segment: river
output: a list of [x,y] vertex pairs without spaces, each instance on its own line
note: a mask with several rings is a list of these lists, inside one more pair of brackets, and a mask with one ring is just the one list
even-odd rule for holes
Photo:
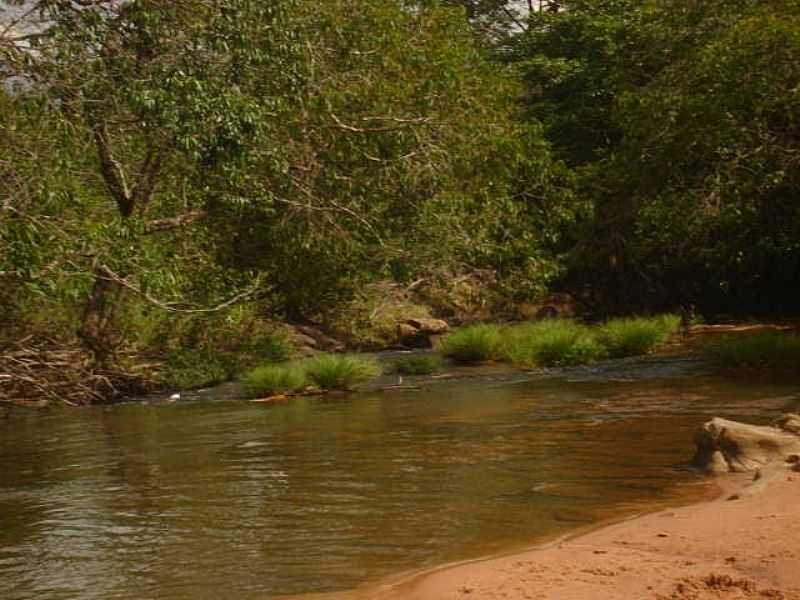
[[115,599],[158,600],[244,599],[341,590],[402,572],[519,548],[603,520],[700,496],[699,476],[688,468],[694,430],[712,415],[765,423],[780,412],[800,406],[800,382],[704,375],[644,379],[568,381],[561,379],[514,381],[475,380],[441,384],[422,390],[301,398],[283,405],[203,401],[154,406],[140,403],[83,409],[16,410],[0,413],[0,598],[6,600]]

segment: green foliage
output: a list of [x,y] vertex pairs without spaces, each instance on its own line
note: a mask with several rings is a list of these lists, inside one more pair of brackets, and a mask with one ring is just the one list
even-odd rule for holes
[[753,334],[746,334],[729,336],[708,344],[703,348],[705,356],[721,368],[728,369],[746,368],[763,369],[776,369],[797,371],[800,366],[800,337],[786,333],[770,331]]
[[302,365],[288,363],[286,364],[274,364],[261,366],[253,369],[244,374],[240,380],[247,396],[252,398],[263,397],[282,393],[297,392],[303,390],[307,385],[308,378]]
[[[404,287],[437,271],[459,274],[478,268],[503,272],[502,291],[524,297],[540,293],[561,273],[560,227],[574,218],[568,189],[570,174],[552,161],[540,127],[514,118],[520,89],[513,72],[488,61],[460,10],[425,1],[412,10],[401,0],[341,0],[323,3],[301,0],[160,3],[144,0],[73,10],[69,4],[37,0],[38,16],[49,26],[37,40],[37,53],[8,64],[10,70],[40,83],[0,95],[3,159],[0,163],[0,205],[12,208],[0,213],[0,301],[14,308],[1,316],[24,332],[35,326],[26,316],[47,305],[63,316],[59,329],[76,330],[101,264],[129,286],[124,294],[115,289],[105,334],[139,350],[187,344],[193,336],[209,346],[233,329],[225,321],[236,309],[221,311],[218,318],[155,316],[155,304],[173,311],[206,309],[245,292],[264,315],[342,323],[358,345],[381,345],[394,335],[392,307],[363,296],[372,282],[393,280]],[[3,47],[3,57],[25,56]]]
[[292,355],[292,347],[285,337],[274,333],[266,332],[258,334],[253,334],[239,347],[238,351],[251,356],[258,361],[277,362],[287,361]]
[[288,176],[253,177],[252,181],[266,186],[274,201],[266,204],[251,203],[224,213],[224,226],[217,229],[220,251],[229,265],[266,272],[280,309],[292,317],[321,317],[361,298],[365,285],[389,277],[405,283],[428,276],[431,270],[465,265],[503,267],[511,285],[541,291],[560,269],[550,247],[559,234],[541,223],[561,223],[563,218],[551,216],[549,207],[565,208],[564,174],[551,160],[539,126],[514,121],[519,88],[511,72],[490,63],[482,54],[461,12],[430,1],[410,11],[403,1],[349,0],[322,3],[301,0],[296,11],[301,36],[307,41],[300,101],[273,133],[282,142]]
[[595,333],[597,340],[605,349],[609,357],[618,358],[643,355],[648,353],[658,344],[663,342],[671,335],[677,332],[681,317],[674,315],[662,315],[655,317],[634,317],[609,320],[596,328]]
[[379,375],[381,370],[377,362],[373,359],[367,357],[355,355],[324,354],[309,359],[303,363],[303,368],[309,381],[326,390],[348,390],[357,384],[365,382]]
[[571,165],[584,165],[600,158],[621,135],[620,128],[612,116],[616,94],[639,74],[633,69],[629,72],[620,68],[620,64],[631,50],[630,38],[637,29],[642,3],[629,0],[572,0],[567,10],[533,12],[527,31],[519,36],[512,55],[517,62],[526,86],[529,115],[543,122],[557,153]]
[[232,378],[235,373],[235,363],[230,357],[207,350],[182,350],[169,354],[160,375],[162,383],[172,389],[186,390],[205,387],[221,383]]
[[461,363],[478,363],[496,359],[500,357],[502,330],[500,326],[491,324],[478,324],[464,327],[448,335],[443,341],[438,351],[444,356]]
[[559,366],[591,363],[605,356],[605,351],[595,338],[592,331],[586,326],[567,320],[546,320],[535,323],[521,324],[509,328],[504,332],[502,352],[504,358],[516,364],[546,366]]
[[412,300],[405,287],[386,281],[363,286],[349,301],[339,303],[326,313],[326,324],[337,339],[345,340],[349,345],[362,349],[379,349],[396,343],[398,335],[397,329],[398,323],[406,319],[431,317],[431,312],[428,307]]
[[794,199],[800,184],[790,157],[797,152],[799,106],[794,90],[800,73],[800,5],[795,1],[765,3],[748,0],[731,9],[730,3],[715,0],[691,4],[672,2],[645,4],[635,14],[617,16],[617,25],[625,32],[625,46],[616,46],[606,89],[616,98],[603,126],[618,130],[607,152],[581,173],[582,181],[596,208],[593,225],[582,232],[573,277],[593,283],[597,293],[617,310],[658,305],[667,307],[694,301],[705,311],[796,311],[800,286],[800,211]]
[[[800,182],[796,158],[800,152],[800,1],[701,1],[575,0],[524,16],[524,4],[503,0],[274,0],[90,3],[75,11],[74,3],[33,0],[29,16],[39,21],[35,54],[9,40],[0,49],[0,324],[3,338],[14,340],[33,332],[72,342],[93,291],[113,272],[103,314],[95,315],[111,348],[145,352],[188,347],[234,355],[239,366],[288,358],[288,347],[259,325],[273,319],[321,321],[359,347],[383,346],[394,338],[397,318],[428,314],[417,301],[426,287],[433,313],[458,314],[456,302],[483,310],[476,318],[489,320],[506,302],[541,298],[556,283],[601,313],[665,310],[695,302],[702,311],[796,311],[800,297]],[[670,325],[606,323],[593,338],[565,323],[512,333],[520,347],[505,349],[511,360],[534,364],[566,364],[597,358],[600,342],[613,357],[648,351]],[[465,329],[448,338],[443,350],[462,362],[499,359],[498,332]],[[242,311],[232,299],[248,299]]]
[[430,375],[440,370],[442,366],[442,361],[440,357],[436,355],[417,355],[415,356],[410,356],[398,359],[394,364],[394,370],[398,373],[404,375]]

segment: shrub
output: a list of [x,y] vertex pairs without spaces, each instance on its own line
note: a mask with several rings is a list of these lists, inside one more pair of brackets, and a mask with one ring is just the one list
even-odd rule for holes
[[754,368],[797,369],[800,365],[800,337],[780,332],[770,331],[753,334],[729,336],[704,346],[704,354],[721,368],[736,368],[749,367]]
[[674,315],[663,315],[655,317],[638,317],[613,319],[597,327],[595,331],[597,339],[606,350],[609,357],[614,358],[619,358],[646,354],[658,344],[663,342],[673,333],[677,330],[680,318]]
[[299,391],[307,386],[307,378],[303,368],[295,364],[277,364],[262,366],[251,370],[242,377],[241,382],[248,397],[261,397],[281,393]]
[[262,333],[248,340],[239,350],[240,352],[251,356],[262,362],[267,362],[278,363],[288,360],[291,356],[293,350],[291,345],[285,337],[277,333]]
[[442,361],[440,357],[436,355],[419,355],[415,356],[404,357],[395,362],[394,366],[395,372],[405,375],[429,375],[441,369]]
[[509,328],[504,337],[503,348],[503,355],[506,359],[518,364],[549,366],[582,364],[592,362],[604,357],[604,348],[596,341],[589,327],[567,320],[547,320],[539,322],[519,325]]
[[479,324],[462,328],[446,337],[440,348],[441,354],[461,363],[478,363],[499,358],[501,343],[501,329],[498,325],[484,324]]
[[325,323],[330,329],[332,334],[339,339],[347,340],[349,345],[361,348],[384,348],[397,342],[398,335],[397,328],[399,322],[414,318],[431,318],[430,309],[411,300],[404,286],[386,281],[380,281],[366,286],[347,302],[337,303],[335,312],[327,316]]
[[356,384],[366,381],[380,374],[380,367],[374,359],[353,355],[343,355],[327,354],[315,357],[306,361],[303,366],[308,379],[322,389],[337,390],[344,390],[352,388]]
[[221,354],[206,350],[183,350],[171,353],[167,358],[160,376],[161,381],[168,387],[182,390],[199,388],[220,383],[230,379],[234,375],[235,363],[231,358]]

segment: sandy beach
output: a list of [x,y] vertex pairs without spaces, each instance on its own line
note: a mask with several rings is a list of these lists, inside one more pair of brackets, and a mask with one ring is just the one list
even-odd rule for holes
[[365,588],[354,592],[323,597],[352,600],[645,600],[688,600],[761,598],[766,599],[800,600],[800,474],[782,467],[754,484],[744,477],[720,479],[721,497],[710,502],[663,511],[621,522],[569,539],[555,542],[514,555],[454,565],[409,578],[401,582]]

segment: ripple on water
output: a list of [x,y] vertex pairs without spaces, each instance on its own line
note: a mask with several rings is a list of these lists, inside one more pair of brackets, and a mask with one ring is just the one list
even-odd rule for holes
[[463,382],[405,395],[362,394],[328,400],[308,397],[280,406],[227,403],[120,407],[35,414],[16,412],[0,424],[0,598],[7,600],[50,599],[165,599],[246,598],[344,589],[388,574],[513,548],[621,513],[668,502],[670,497],[681,483],[696,481],[687,468],[693,430],[711,414],[765,422],[786,407],[800,405],[800,382],[729,381],[707,376],[646,380],[622,373],[623,383],[595,377],[587,369],[582,382]]

